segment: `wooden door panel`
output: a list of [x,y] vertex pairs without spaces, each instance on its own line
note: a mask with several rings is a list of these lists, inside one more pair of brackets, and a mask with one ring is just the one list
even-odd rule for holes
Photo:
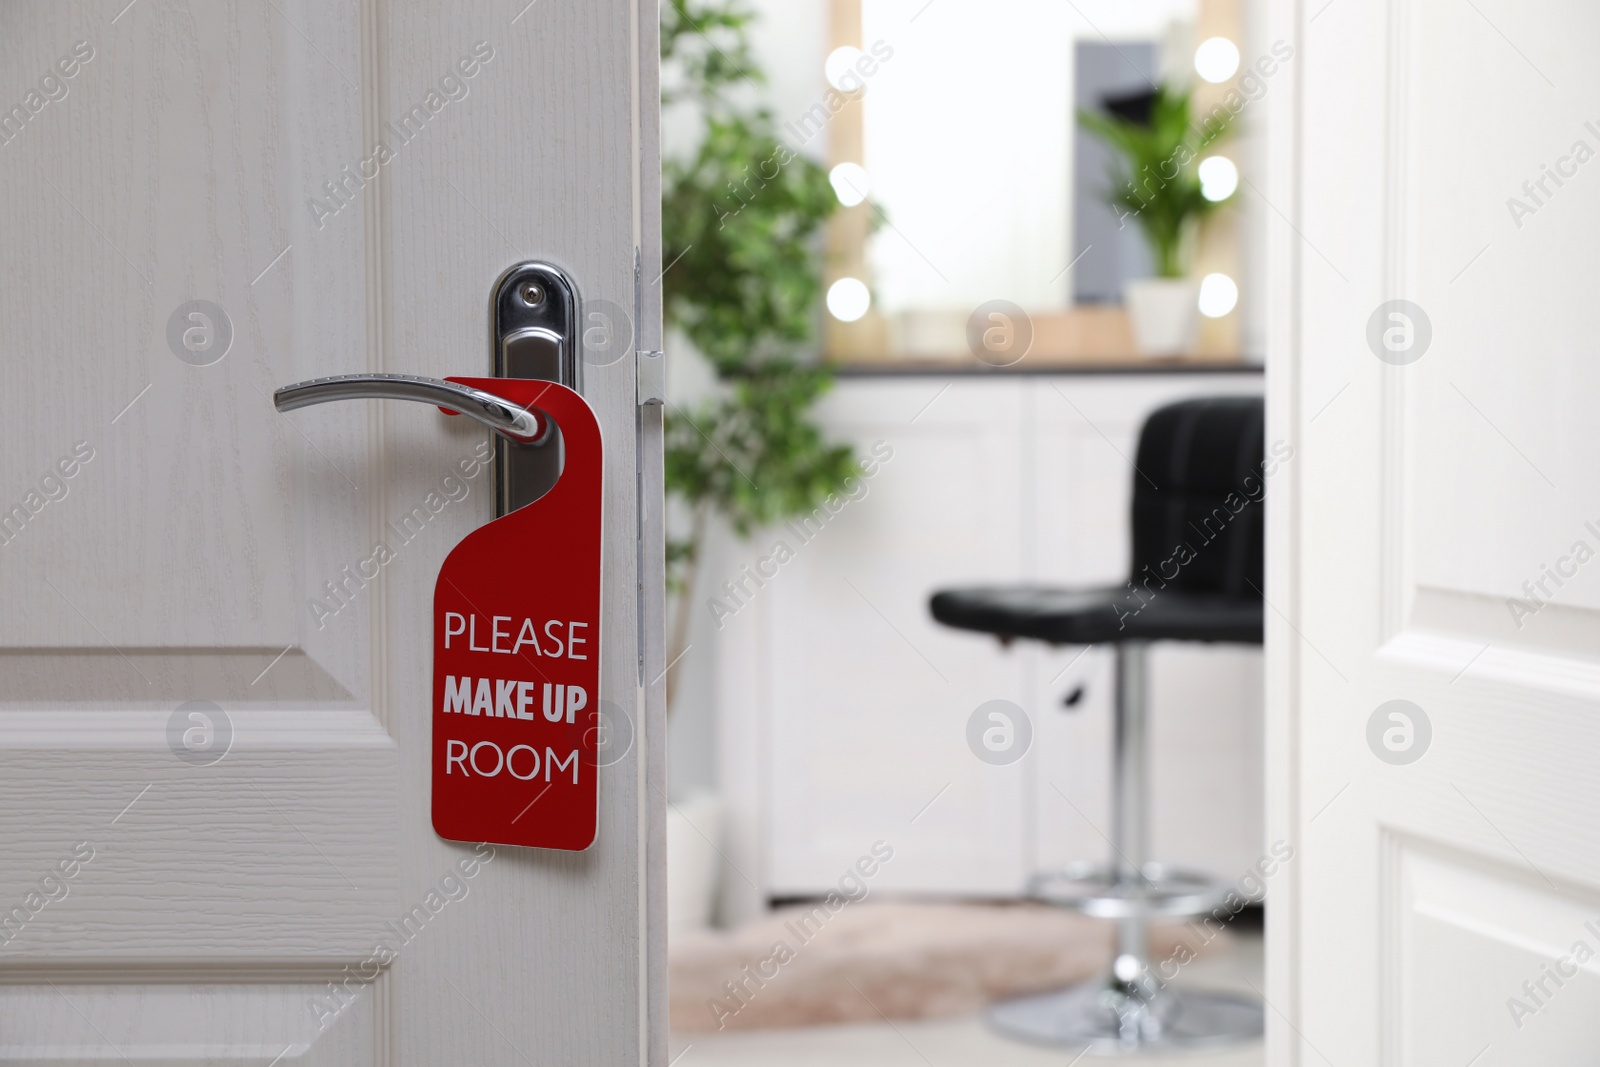
[[66,1067],[89,1067],[109,1061],[144,1065],[189,1063],[259,1065],[276,1061],[311,1067],[368,1067],[379,1062],[373,1048],[374,1009],[371,996],[350,1002],[335,1026],[319,1029],[317,1017],[307,1011],[306,1003],[326,994],[327,978],[286,976],[273,982],[234,981],[215,973],[153,982],[140,973],[109,971],[86,980],[16,985],[6,990],[7,1030],[0,1038],[0,1063],[56,1063]]
[[[1277,173],[1265,192],[1293,224],[1275,237],[1280,279],[1271,429],[1298,445],[1282,494],[1269,495],[1271,559],[1268,704],[1282,710],[1269,726],[1275,828],[1299,850],[1278,888],[1286,907],[1269,915],[1270,997],[1291,1022],[1268,1036],[1272,1061],[1448,1062],[1458,1053],[1485,1066],[1593,1057],[1593,1037],[1564,1013],[1583,1011],[1582,978],[1539,1019],[1516,1020],[1506,1006],[1544,960],[1570,951],[1600,887],[1594,819],[1600,793],[1580,755],[1596,745],[1598,580],[1574,559],[1574,543],[1600,544],[1586,526],[1595,494],[1593,400],[1600,385],[1585,347],[1596,325],[1593,302],[1580,292],[1585,261],[1573,238],[1600,222],[1573,153],[1577,139],[1600,148],[1581,105],[1600,88],[1577,43],[1596,27],[1592,8],[1556,0],[1521,6],[1405,0],[1381,7],[1335,6],[1315,19],[1278,8],[1275,30],[1296,40],[1298,91],[1272,98]],[[1373,347],[1368,328],[1388,300],[1412,301],[1432,340],[1401,359]],[[1394,699],[1420,707],[1428,741],[1408,763],[1370,739],[1369,721]],[[1566,157],[1560,184],[1544,175]]]
[[[279,415],[271,391],[293,381],[337,373],[485,374],[489,364],[488,305],[492,283],[512,262],[543,257],[569,270],[585,300],[605,300],[640,319],[631,350],[660,348],[654,12],[622,1],[580,5],[227,3],[140,0],[128,5],[15,3],[0,13],[0,69],[38,81],[76,54],[44,105],[0,138],[10,195],[0,207],[0,345],[6,352],[0,396],[0,602],[0,625],[0,1061],[369,1063],[664,1062],[664,934],[660,652],[660,414],[638,408],[633,359],[586,361],[582,384],[606,435],[602,709],[632,727],[632,748],[601,773],[599,843],[578,855],[441,842],[429,823],[431,589],[445,554],[494,513],[484,431],[429,407],[362,402]],[[225,312],[228,343],[207,348],[184,309],[198,299]],[[182,744],[192,701],[224,744],[203,760]],[[78,845],[94,854],[60,875]]]
[[[248,967],[359,960],[387,920],[397,916],[396,747],[364,711],[272,711],[233,712],[233,745],[222,762],[206,767],[185,764],[167,748],[167,711],[72,712],[56,715],[54,729],[29,716],[6,714],[0,738],[0,804],[4,804],[8,862],[0,883],[1,921],[21,907],[28,917],[7,927],[3,956],[10,968],[36,973],[112,961]],[[82,843],[91,857],[69,878],[58,865]],[[42,892],[48,905],[28,898]]]
[[1572,1049],[1591,1046],[1594,1013],[1600,1006],[1592,960],[1600,945],[1595,926],[1597,896],[1547,884],[1527,868],[1426,845],[1399,835],[1384,835],[1388,895],[1394,906],[1384,921],[1395,942],[1385,958],[1385,984],[1399,993],[1389,1044],[1406,1064],[1445,1064],[1479,1057],[1479,1063],[1497,1065],[1565,1061]]
[[[122,13],[73,4],[9,10],[8,69],[50,71],[64,54],[77,60],[64,92],[5,145],[18,196],[9,199],[5,329],[9,360],[3,435],[15,507],[7,514],[0,598],[28,608],[0,619],[6,685],[0,691],[0,831],[9,855],[0,893],[15,921],[4,949],[8,980],[59,978],[87,966],[162,966],[180,975],[231,967],[241,974],[290,966],[331,973],[362,958],[398,905],[397,751],[373,712],[373,599],[340,571],[370,552],[378,473],[369,451],[370,411],[359,406],[319,425],[296,426],[272,410],[270,391],[285,379],[358,367],[366,347],[362,226],[315,246],[299,206],[300,182],[360,145],[360,97],[335,68],[360,71],[358,8],[151,4]],[[185,761],[174,751],[171,723],[186,703],[201,700],[218,738],[217,761]],[[0,987],[4,1018],[26,1015],[27,986]],[[94,856],[64,881],[55,866],[80,843]],[[199,323],[176,313],[194,299],[222,309]],[[65,895],[34,912],[29,906],[46,878]],[[313,600],[338,604],[338,617],[313,614]],[[343,583],[344,600],[333,600],[326,583]]]

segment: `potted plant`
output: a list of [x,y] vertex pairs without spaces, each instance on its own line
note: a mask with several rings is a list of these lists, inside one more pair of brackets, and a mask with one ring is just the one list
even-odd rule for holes
[[1107,101],[1105,113],[1079,109],[1078,122],[1113,150],[1108,202],[1119,214],[1119,224],[1130,219],[1140,227],[1153,254],[1156,277],[1128,281],[1124,291],[1136,345],[1141,354],[1159,356],[1180,355],[1193,347],[1199,330],[1198,284],[1186,275],[1198,223],[1232,196],[1211,200],[1204,195],[1198,172],[1198,158],[1203,150],[1229,131],[1227,116],[1209,117],[1203,127],[1190,120],[1190,92],[1160,85],[1149,92]]
[[[741,538],[792,516],[810,513],[860,471],[849,446],[828,442],[812,415],[812,407],[833,381],[813,342],[822,298],[821,224],[840,206],[823,168],[784,145],[770,111],[751,100],[753,89],[765,81],[749,50],[748,26],[754,16],[735,0],[670,0],[662,6],[663,105],[696,134],[686,151],[669,155],[663,166],[663,302],[666,324],[704,356],[717,377],[714,392],[688,410],[669,404],[666,421],[665,480],[669,500],[668,579],[675,600],[669,622],[667,691],[669,716],[678,694],[676,663],[686,650],[702,552],[711,523],[719,520]],[[719,858],[713,843],[720,814],[714,798],[696,797],[669,808],[669,928],[705,922]]]

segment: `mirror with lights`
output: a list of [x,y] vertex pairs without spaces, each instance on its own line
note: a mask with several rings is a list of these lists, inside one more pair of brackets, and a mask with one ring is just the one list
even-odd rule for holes
[[890,0],[832,0],[833,27],[823,74],[846,102],[827,124],[829,178],[842,206],[828,227],[826,340],[830,359],[847,363],[950,360],[993,364],[1115,364],[1150,359],[1232,362],[1260,349],[1245,260],[1262,202],[1250,182],[1254,111],[1285,55],[1245,56],[1243,0],[1104,0],[1063,5],[1051,0],[992,0],[977,19],[961,7]]

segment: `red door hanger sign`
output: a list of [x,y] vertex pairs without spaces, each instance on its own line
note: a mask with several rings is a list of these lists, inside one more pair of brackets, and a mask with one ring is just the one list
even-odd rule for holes
[[434,592],[434,635],[432,816],[435,832],[446,839],[577,851],[590,847],[596,835],[600,656],[602,445],[597,418],[581,395],[559,384],[527,379],[450,378],[455,382],[488,392],[554,421],[561,431],[565,456],[560,479],[543,497],[472,532],[445,558]]

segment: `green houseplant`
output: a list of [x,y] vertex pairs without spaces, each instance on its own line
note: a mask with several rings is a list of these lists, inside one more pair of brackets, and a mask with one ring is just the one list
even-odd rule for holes
[[1077,121],[1113,151],[1106,201],[1118,214],[1119,224],[1131,220],[1141,229],[1153,256],[1156,278],[1130,281],[1125,291],[1137,345],[1147,355],[1176,355],[1192,346],[1198,324],[1197,285],[1186,277],[1199,223],[1232,197],[1208,198],[1198,172],[1200,153],[1230,131],[1228,116],[1211,117],[1202,125],[1191,120],[1191,93],[1161,84],[1146,94],[1118,101],[1104,113],[1080,108]]
[[[859,470],[849,447],[827,441],[810,412],[833,379],[815,358],[813,338],[822,296],[821,226],[839,204],[823,169],[781,142],[772,114],[754,99],[765,79],[752,58],[748,30],[753,15],[736,0],[670,0],[662,7],[663,105],[691,115],[699,135],[689,150],[663,160],[663,300],[666,322],[706,358],[717,377],[717,390],[689,411],[669,405],[666,424],[665,483],[679,527],[668,540],[668,583],[678,596],[669,630],[668,663],[684,652],[701,552],[711,518],[718,515],[738,536],[812,510]],[[669,668],[669,709],[676,688]]]

